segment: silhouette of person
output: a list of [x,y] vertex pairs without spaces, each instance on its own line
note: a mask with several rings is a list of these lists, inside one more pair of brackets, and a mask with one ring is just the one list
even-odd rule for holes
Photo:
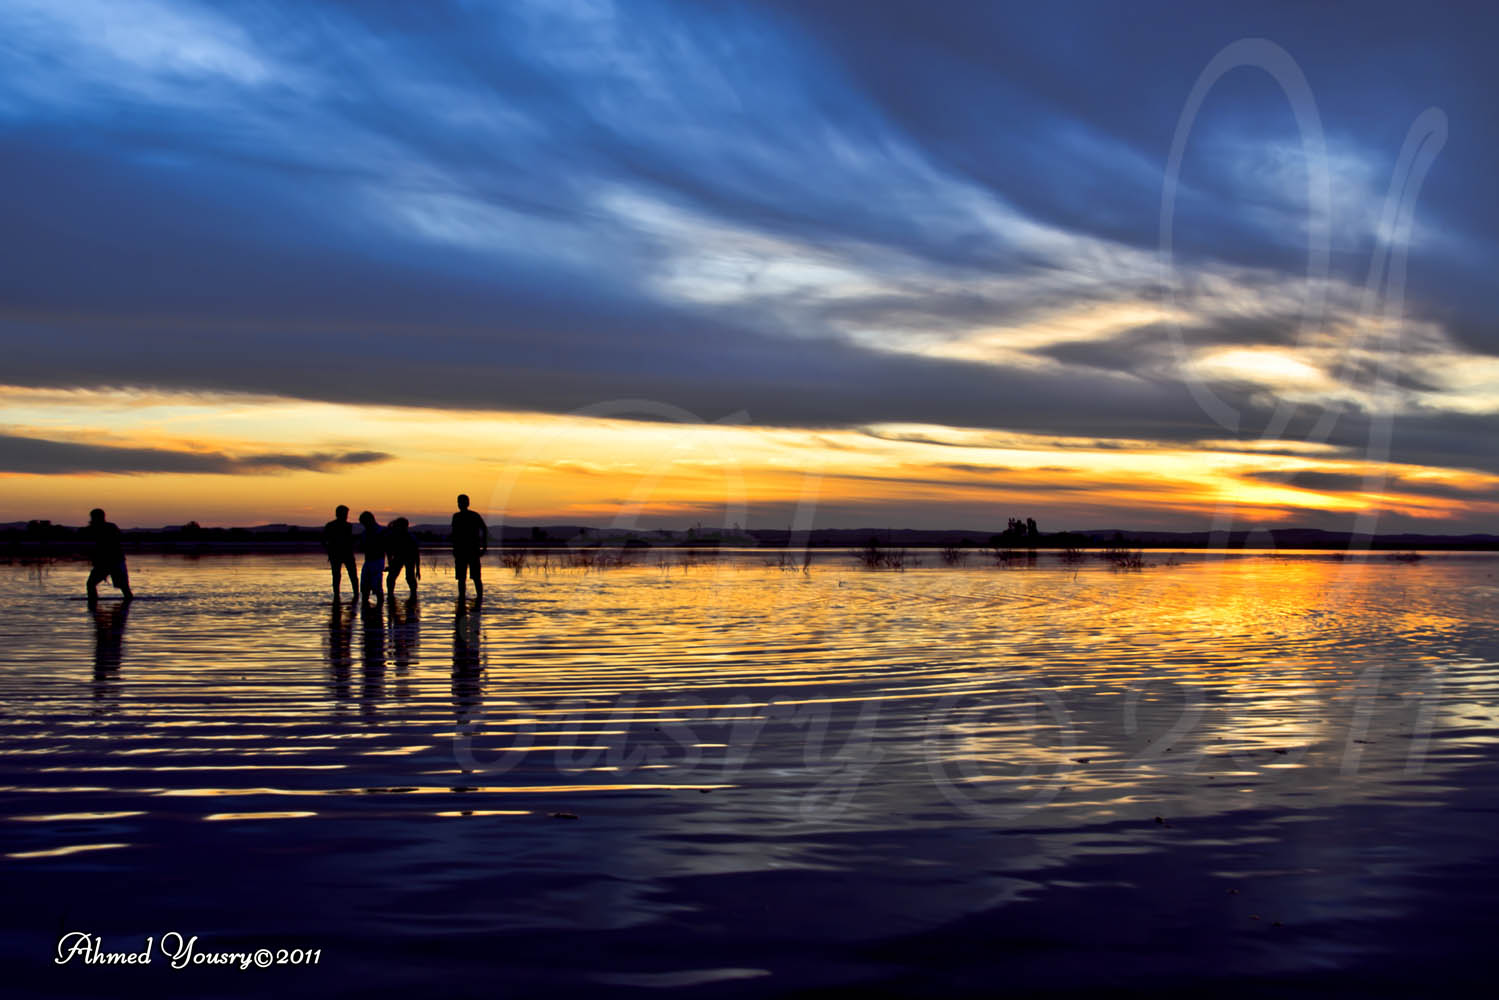
[[384,593],[384,533],[372,513],[366,510],[359,515],[359,522],[363,528],[362,537],[365,555],[360,582],[360,602],[364,603],[372,592],[376,598],[377,604],[383,603]]
[[348,521],[349,507],[340,504],[335,511],[335,519],[326,523],[322,532],[322,544],[327,554],[332,574],[332,588],[335,601],[340,600],[342,572],[346,569],[351,586],[351,595],[358,594],[359,590],[356,573],[355,550],[352,526]]
[[472,576],[477,600],[482,600],[481,558],[487,549],[488,537],[487,525],[479,514],[469,509],[470,498],[465,494],[457,496],[458,511],[452,517],[450,535],[460,600],[466,596],[466,576]]
[[386,588],[390,597],[394,600],[394,585],[404,568],[409,597],[414,598],[417,593],[417,581],[420,576],[418,540],[409,532],[409,520],[400,516],[388,524],[385,534],[385,548],[387,559],[387,571]]
[[90,523],[84,530],[84,534],[91,542],[91,556],[92,568],[87,581],[86,588],[88,599],[92,603],[98,600],[97,585],[107,578],[119,590],[126,601],[133,600],[133,593],[130,587],[120,531],[116,525],[105,520],[105,511],[97,508],[90,511]]

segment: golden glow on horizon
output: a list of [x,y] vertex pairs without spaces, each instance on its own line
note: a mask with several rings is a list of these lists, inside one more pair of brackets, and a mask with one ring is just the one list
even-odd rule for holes
[[[205,524],[320,523],[339,502],[380,516],[445,517],[455,493],[468,492],[479,509],[511,520],[632,524],[637,516],[691,522],[713,511],[760,527],[781,526],[802,498],[815,500],[817,511],[866,511],[877,523],[885,510],[924,511],[927,524],[972,521],[977,511],[1036,514],[1048,528],[1126,510],[1206,519],[1226,508],[1266,521],[1284,521],[1299,512],[1395,511],[1435,520],[1497,509],[1490,500],[1499,477],[1468,471],[1371,463],[1342,456],[1323,445],[1223,441],[1189,448],[1144,441],[1075,439],[927,425],[877,425],[858,430],[819,430],[579,416],[423,410],[190,394],[0,390],[8,418],[0,433],[76,443],[230,456],[384,452],[388,460],[315,471],[276,468],[228,473],[150,473],[6,474],[0,521],[44,516],[69,524],[99,504],[121,523],[153,526],[193,519]],[[1336,473],[1355,488],[1321,491],[1275,480],[1298,473]],[[1354,480],[1373,476],[1364,490]]]

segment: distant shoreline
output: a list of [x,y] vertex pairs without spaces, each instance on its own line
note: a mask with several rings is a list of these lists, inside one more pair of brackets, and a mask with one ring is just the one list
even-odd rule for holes
[[[783,529],[716,530],[699,528],[649,531],[569,525],[502,527],[491,541],[491,549],[572,550],[583,548],[618,548],[639,550],[744,549],[783,550],[864,549],[871,545],[888,549],[1038,552],[1114,548],[1189,551],[1199,549],[1362,551],[1499,551],[1499,535],[1479,534],[1454,535],[1403,533],[1367,535],[1311,529],[1270,529],[1211,532],[1132,531],[1121,529],[1074,531],[1021,535],[973,530],[878,529],[827,528],[797,534]],[[182,554],[260,554],[321,552],[320,528],[278,524],[246,528],[202,528],[194,525],[161,529],[127,529],[122,533],[126,552]],[[86,553],[87,543],[77,528],[38,521],[0,525],[0,559],[66,558]],[[447,525],[419,524],[411,530],[425,550],[447,551]]]

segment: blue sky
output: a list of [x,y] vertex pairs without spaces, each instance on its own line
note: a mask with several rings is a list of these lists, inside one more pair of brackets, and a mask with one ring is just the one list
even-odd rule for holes
[[[1191,449],[1236,441],[1259,452],[1396,463],[1402,476],[1460,474],[1463,510],[1444,509],[1445,528],[1487,525],[1499,389],[1493,282],[1499,202],[1491,174],[1496,149],[1494,17],[1481,6],[1272,4],[1203,13],[1199,5],[843,3],[208,4],[10,1],[0,7],[0,211],[6,234],[0,296],[10,415],[0,421],[0,468],[17,476],[85,475],[91,441],[99,472],[162,472],[147,440],[104,440],[80,417],[49,434],[45,406],[58,393],[168,393],[448,411],[563,414],[618,398],[657,400],[709,422],[880,435],[893,426],[992,432],[1068,446]],[[1171,270],[1162,270],[1160,220],[1168,156],[1192,84],[1219,51],[1246,37],[1278,45],[1303,74],[1322,135],[1310,155],[1287,97],[1268,72],[1236,68],[1211,90],[1187,139],[1176,200]],[[1444,140],[1412,197],[1408,241],[1381,222],[1402,144],[1427,109],[1438,109]],[[401,453],[375,440],[296,441],[287,468]],[[1368,297],[1370,261],[1408,251],[1401,322],[1379,326],[1387,289]],[[209,475],[269,467],[205,436]],[[1309,238],[1327,237],[1327,275],[1307,281]],[[1308,175],[1329,180],[1325,203],[1308,200]]]

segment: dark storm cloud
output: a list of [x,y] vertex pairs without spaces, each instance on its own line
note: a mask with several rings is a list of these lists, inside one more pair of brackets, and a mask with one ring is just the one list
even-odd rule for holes
[[220,453],[97,445],[0,434],[0,472],[25,474],[156,473],[237,474],[271,471],[331,471],[343,467],[381,462],[392,457],[379,452],[363,451],[340,453],[264,454],[231,456]]
[[[1261,36],[1283,44],[1304,68],[1327,131],[1334,172],[1333,274],[1356,288],[1363,280],[1395,154],[1412,119],[1431,104],[1448,112],[1451,137],[1421,195],[1408,305],[1472,351],[1499,352],[1492,290],[1499,197],[1487,174],[1495,149],[1489,15],[1389,6],[1342,10],[1277,4],[1208,14],[1193,6],[850,3],[510,4],[475,10],[429,4],[72,7],[64,2],[2,12],[0,185],[0,336],[5,384],[231,390],[354,403],[567,412],[617,399],[659,399],[710,421],[742,409],[753,423],[827,428],[902,421],[1177,443],[1225,436],[1178,377],[1149,363],[1170,353],[1165,329],[1145,327],[1038,349],[1044,371],[931,358],[872,346],[906,332],[954,338],[975,327],[1021,323],[1070,304],[1159,296],[1154,260],[1164,161],[1186,92],[1213,54],[1237,38]],[[1212,94],[1188,149],[1177,216],[1178,271],[1188,289],[1294,281],[1305,272],[1305,179],[1287,101],[1263,73],[1238,69]],[[1489,468],[1494,419],[1423,411],[1396,422],[1394,455]],[[1186,344],[1288,346],[1299,334],[1294,309],[1202,307],[1192,292]],[[1245,388],[1217,387],[1248,436],[1269,425],[1273,405]],[[1367,417],[1340,418],[1331,443],[1356,451],[1369,446]],[[1311,432],[1317,413],[1295,418],[1285,436]],[[1410,372],[1404,389],[1435,388]]]

